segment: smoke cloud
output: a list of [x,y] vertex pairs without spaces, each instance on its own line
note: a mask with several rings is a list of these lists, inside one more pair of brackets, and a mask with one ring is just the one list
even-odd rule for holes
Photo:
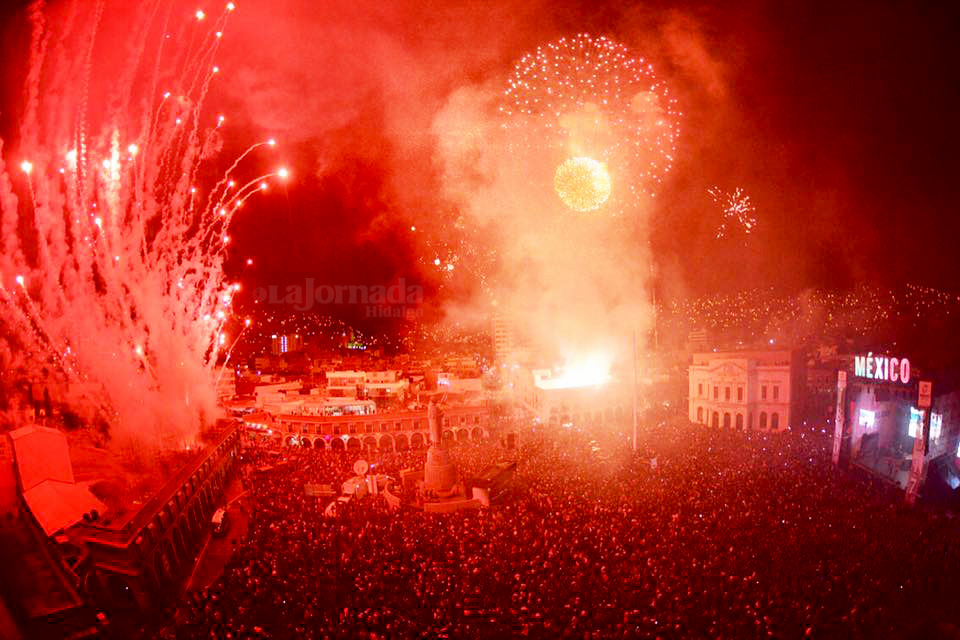
[[[657,210],[647,198],[630,215],[613,218],[604,213],[577,214],[560,206],[552,187],[555,159],[520,147],[502,128],[501,102],[506,75],[522,53],[570,32],[560,13],[534,2],[520,9],[507,3],[487,5],[482,12],[467,4],[425,9],[415,3],[359,3],[334,10],[300,0],[284,0],[268,10],[249,6],[239,13],[236,39],[245,45],[229,90],[253,125],[282,138],[313,145],[317,175],[337,173],[349,157],[368,156],[380,163],[386,175],[378,201],[381,210],[357,234],[367,243],[390,228],[415,227],[422,231],[409,239],[426,275],[440,279],[446,319],[463,324],[487,323],[494,310],[508,316],[533,347],[564,360],[602,351],[611,360],[636,330],[641,339],[650,333],[652,319],[650,230]],[[656,14],[624,11],[621,39],[652,63],[682,78],[660,78],[689,93],[691,86],[714,104],[727,96],[723,69],[710,54],[697,20],[683,13]],[[591,144],[610,142],[611,129],[596,124],[604,112],[589,102],[583,109],[563,115],[568,155],[576,155]],[[431,269],[438,244],[459,261],[453,273]],[[656,119],[649,94],[637,94],[634,107]],[[465,269],[467,253],[493,257]],[[605,27],[596,32],[618,38]],[[452,293],[468,291],[468,300]],[[582,27],[591,27],[586,13]]]

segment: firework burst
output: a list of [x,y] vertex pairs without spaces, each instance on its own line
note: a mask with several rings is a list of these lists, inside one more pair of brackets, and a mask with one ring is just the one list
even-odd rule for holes
[[754,215],[755,209],[748,195],[739,187],[732,192],[724,192],[718,186],[706,190],[715,204],[721,208],[722,217],[716,233],[716,238],[721,239],[727,236],[733,227],[742,229],[743,233],[749,235],[757,227],[757,220]]
[[652,65],[634,55],[627,47],[610,39],[581,34],[571,38],[562,38],[524,56],[517,62],[508,82],[501,111],[506,117],[505,126],[518,147],[542,150],[551,158],[551,173],[574,158],[584,158],[606,166],[609,173],[609,196],[590,210],[603,206],[609,213],[621,213],[635,208],[643,195],[653,196],[673,163],[679,127],[676,103],[663,83],[656,79]]
[[237,339],[225,333],[238,285],[228,282],[222,270],[232,217],[249,197],[289,174],[284,168],[241,182],[233,177],[243,159],[256,150],[274,148],[273,139],[249,147],[212,186],[204,178],[220,148],[223,116],[206,113],[205,98],[220,69],[213,63],[234,3],[227,3],[217,16],[199,11],[181,17],[160,15],[155,4],[138,9],[124,50],[131,53],[106,90],[92,86],[106,77],[103,67],[117,60],[98,60],[94,44],[106,20],[106,3],[97,3],[95,12],[77,1],[71,19],[60,25],[49,24],[43,11],[31,11],[33,34],[27,85],[28,105],[20,126],[20,148],[12,159],[21,171],[10,171],[0,155],[0,302],[4,365],[24,378],[50,386],[56,398],[85,419],[105,421],[116,432],[171,446],[189,440],[203,422],[214,419],[217,367]]

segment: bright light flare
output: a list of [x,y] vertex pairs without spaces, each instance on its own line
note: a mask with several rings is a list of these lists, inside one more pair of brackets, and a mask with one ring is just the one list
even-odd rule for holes
[[567,365],[549,377],[545,377],[535,381],[535,385],[543,389],[560,389],[599,386],[609,383],[611,379],[609,363],[599,358],[594,358]]
[[20,165],[21,170],[28,175],[32,172],[33,166],[32,162],[27,161],[23,161]]
[[554,177],[554,187],[556,192],[565,205],[576,211],[583,212],[596,210],[606,203],[611,193],[611,180],[605,164],[588,157],[574,157],[566,160],[558,167]]

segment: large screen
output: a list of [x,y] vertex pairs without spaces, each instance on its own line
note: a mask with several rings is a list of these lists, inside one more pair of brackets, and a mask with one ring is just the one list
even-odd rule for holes
[[[915,438],[919,432],[919,428],[924,418],[924,411],[911,407],[910,412],[910,420],[908,428],[908,435]],[[934,441],[939,440],[942,430],[942,414],[938,413],[931,413],[929,440]]]
[[912,407],[910,409],[910,419],[908,429],[908,435],[913,438],[917,437],[924,416],[924,412]]

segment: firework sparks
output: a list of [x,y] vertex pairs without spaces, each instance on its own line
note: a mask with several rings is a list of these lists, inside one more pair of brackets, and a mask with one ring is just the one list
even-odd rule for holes
[[[209,189],[198,179],[220,146],[219,131],[224,118],[207,118],[202,105],[219,68],[212,64],[233,3],[218,16],[198,11],[193,21],[167,33],[154,33],[155,43],[142,33],[132,33],[130,51],[136,51],[101,106],[92,100],[91,83],[97,81],[98,60],[74,53],[93,40],[101,22],[99,14],[60,29],[41,12],[33,13],[34,35],[27,91],[31,98],[20,129],[22,172],[15,177],[0,158],[0,323],[11,370],[49,387],[71,410],[87,419],[106,421],[116,433],[138,436],[158,444],[188,443],[200,425],[216,417],[215,386],[218,364],[229,350],[224,325],[231,320],[234,285],[226,282],[222,268],[229,225],[238,206],[270,180],[289,176],[287,168],[253,179],[238,189],[231,177],[242,159],[259,147],[274,147],[274,140],[251,146],[227,171],[222,180]],[[176,79],[170,89],[157,91],[151,69],[161,64],[163,47],[181,47],[175,68],[164,68],[164,77]],[[28,205],[28,225],[18,221],[23,199]],[[152,44],[158,58],[146,64]],[[144,9],[143,24],[152,25],[149,11]]]
[[746,234],[750,234],[757,227],[757,220],[754,215],[755,209],[748,195],[738,186],[732,193],[723,191],[718,187],[714,187],[707,190],[714,203],[720,207],[722,212],[722,218],[716,233],[717,240],[726,237],[732,225],[736,225]]
[[596,210],[604,204],[610,196],[611,189],[610,176],[603,164],[591,158],[575,157],[567,160],[558,167],[554,180],[554,188],[561,199],[569,208],[582,212]]
[[582,34],[572,38],[562,38],[522,57],[516,64],[505,91],[505,103],[500,109],[507,118],[506,126],[521,146],[547,150],[561,170],[571,158],[588,157],[608,167],[613,194],[606,206],[611,213],[618,213],[636,206],[642,194],[653,196],[664,176],[672,167],[679,127],[675,101],[654,75],[652,65],[634,56],[628,48],[610,39]]
[[[489,292],[488,274],[493,270],[497,255],[496,251],[484,237],[481,231],[467,224],[462,216],[456,218],[453,223],[441,229],[429,229],[422,233],[423,252],[419,258],[420,263],[437,274],[439,286],[450,289],[455,283],[466,285],[476,283],[482,290]],[[415,226],[411,231],[417,231]]]

